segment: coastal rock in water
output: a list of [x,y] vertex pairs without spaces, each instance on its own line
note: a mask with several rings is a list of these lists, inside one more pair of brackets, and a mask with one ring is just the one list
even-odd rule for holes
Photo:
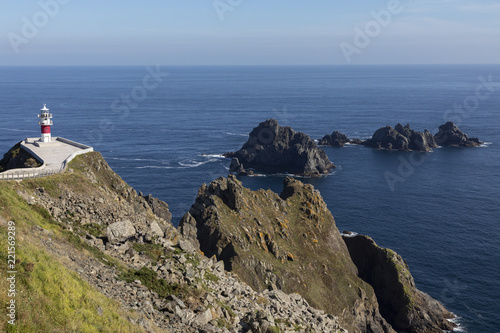
[[326,145],[336,147],[343,147],[346,143],[350,143],[348,137],[344,134],[340,132],[336,131],[335,131],[330,135],[326,135],[320,140],[319,141],[319,145]]
[[440,303],[416,288],[413,278],[405,261],[396,253],[392,250],[380,247],[368,236],[357,235],[349,237],[343,237],[353,261],[357,267],[361,278],[372,286],[375,291],[379,304],[381,314],[395,329],[411,333],[430,332],[440,333],[444,330],[451,330],[456,326],[448,320],[455,316],[444,308]]
[[379,129],[374,133],[371,139],[366,140],[363,144],[370,147],[380,149],[378,148],[383,148],[391,150],[410,151],[414,150],[427,152],[437,147],[436,143],[432,134],[428,131],[420,132],[412,130],[408,124],[404,127],[399,123],[393,128],[390,126],[386,126]]
[[106,230],[106,234],[108,241],[112,244],[123,242],[136,235],[136,230],[132,222],[128,221],[122,221],[113,223],[108,226]]
[[255,290],[281,290],[287,293],[300,293],[312,306],[340,318],[341,324],[351,332],[394,332],[380,314],[375,294],[371,286],[357,276],[357,269],[351,260],[346,246],[325,203],[317,190],[290,177],[286,178],[281,196],[269,190],[252,191],[241,184],[233,174],[226,178],[219,178],[208,185],[203,184],[198,193],[196,201],[180,222],[180,229],[183,236],[191,239],[194,245],[199,245],[201,251],[208,257],[215,255],[217,259],[224,262],[225,269],[235,273]]
[[434,137],[437,144],[444,146],[452,146],[471,147],[475,147],[479,146],[484,143],[477,138],[469,138],[468,135],[461,131],[454,123],[450,121],[443,125],[439,126],[439,131]]
[[261,123],[255,128],[251,132],[248,140],[239,151],[232,153],[226,153],[225,157],[236,158],[237,161],[233,159],[231,172],[242,172],[244,169],[240,166],[243,165],[247,169],[253,169],[267,173],[288,173],[311,177],[315,177],[327,174],[335,167],[323,150],[317,147],[316,143],[307,135],[301,132],[295,132],[292,128],[279,126],[277,121],[272,118]]

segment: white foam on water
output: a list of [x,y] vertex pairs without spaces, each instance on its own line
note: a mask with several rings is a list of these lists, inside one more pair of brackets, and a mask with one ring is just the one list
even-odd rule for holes
[[191,160],[186,163],[187,162],[178,162],[179,165],[186,168],[193,168],[198,167],[207,163],[212,162],[217,160],[214,159],[209,159],[205,161],[199,161]]
[[248,134],[243,134],[228,132],[222,132],[227,135],[237,136],[248,137]]
[[224,155],[220,154],[202,154],[201,157],[210,158],[215,158],[226,159],[226,157]]
[[354,237],[358,235],[358,233],[354,232],[348,233],[350,234],[342,232],[341,235],[341,236],[346,237]]

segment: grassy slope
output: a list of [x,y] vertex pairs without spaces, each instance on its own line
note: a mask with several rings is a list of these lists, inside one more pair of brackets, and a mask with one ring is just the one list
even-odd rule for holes
[[[6,324],[6,305],[0,312],[0,330],[11,332],[139,332],[143,331],[130,323],[127,318],[136,318],[134,314],[120,309],[118,303],[107,298],[85,282],[79,278],[77,274],[64,267],[60,261],[44,249],[34,229],[39,226],[54,233],[51,237],[53,242],[66,242],[80,251],[88,251],[80,243],[52,219],[47,211],[37,206],[30,206],[15,191],[27,187],[42,186],[48,191],[57,192],[57,183],[64,182],[85,185],[89,185],[81,170],[85,164],[83,158],[77,158],[70,166],[76,169],[74,173],[57,175],[41,179],[20,182],[0,182],[0,217],[16,222],[17,295],[16,294],[17,316],[16,327]],[[8,286],[6,278],[7,266],[7,228],[3,224],[0,228],[0,301],[5,306],[9,300],[7,293]],[[95,252],[88,252],[88,255],[100,255]],[[99,315],[99,309],[104,310]]]

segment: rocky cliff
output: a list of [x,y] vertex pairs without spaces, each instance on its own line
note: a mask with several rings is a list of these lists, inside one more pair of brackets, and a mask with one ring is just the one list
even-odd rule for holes
[[439,131],[434,137],[437,144],[444,146],[469,147],[475,147],[479,146],[484,143],[477,138],[469,138],[468,135],[463,132],[452,122],[447,122],[439,127]]
[[33,155],[22,149],[20,143],[15,144],[3,157],[0,161],[0,172],[5,171],[10,169],[21,168],[29,168],[38,167],[42,165]]
[[230,168],[230,172],[241,173],[245,173],[250,169],[254,169],[260,172],[269,173],[287,173],[311,177],[317,177],[328,173],[335,167],[323,150],[317,147],[316,143],[307,135],[301,132],[295,132],[292,128],[279,126],[278,122],[272,118],[261,123],[255,128],[251,132],[248,140],[239,151],[232,153],[226,153],[225,156],[233,159]]
[[[116,331],[117,327],[128,332],[270,332],[287,331],[310,332],[344,332],[336,317],[314,308],[298,294],[287,294],[279,290],[256,292],[236,276],[225,271],[223,262],[204,256],[179,234],[169,221],[168,205],[155,198],[139,194],[114,173],[99,153],[95,152],[76,157],[65,173],[43,178],[0,182],[0,246],[7,248],[7,228],[15,223],[17,241],[16,262],[18,289],[17,327],[24,331],[42,332],[55,331]],[[1,274],[6,274],[6,254],[1,254]],[[8,300],[6,292],[1,292],[0,301],[5,304]],[[5,321],[0,321],[0,330],[5,329]]]
[[391,150],[409,151],[413,150],[427,152],[437,147],[436,143],[432,134],[426,130],[422,133],[411,129],[408,123],[405,127],[398,123],[393,129],[390,125],[376,130],[371,139],[366,140],[363,144],[370,147],[380,149],[378,148],[383,148]]
[[358,272],[350,257],[332,216],[320,195],[311,185],[307,185],[291,178],[286,179],[283,192],[279,195],[269,190],[252,191],[246,188],[232,175],[228,178],[221,178],[200,188],[196,201],[189,212],[183,218],[180,225],[181,233],[195,243],[208,256],[214,255],[224,262],[226,269],[235,273],[256,290],[282,290],[287,293],[294,292],[301,294],[310,304],[340,318],[342,324],[352,332],[394,332],[379,313],[377,301],[372,287],[357,276]]
[[352,259],[359,271],[359,276],[373,287],[376,293],[381,313],[396,330],[414,333],[426,332],[439,333],[451,330],[456,326],[448,320],[455,317],[448,311],[437,301],[433,299],[427,294],[417,289],[407,264],[398,254],[389,249],[379,247],[370,237],[358,235],[353,237],[345,236],[344,239]]

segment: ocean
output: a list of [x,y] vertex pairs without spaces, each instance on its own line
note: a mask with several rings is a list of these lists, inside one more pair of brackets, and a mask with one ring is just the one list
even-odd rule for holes
[[[437,132],[438,126],[451,119],[465,132],[486,142],[481,148],[439,148],[429,153],[392,152],[351,145],[341,148],[322,147],[337,167],[331,175],[321,178],[300,180],[314,185],[319,190],[336,220],[338,228],[369,235],[381,246],[393,249],[406,259],[418,287],[440,301],[457,316],[462,332],[500,332],[500,227],[499,223],[500,155],[500,65],[348,66],[173,67],[156,65],[147,67],[0,67],[0,105],[4,114],[0,123],[0,152],[5,152],[19,140],[40,135],[37,114],[45,103],[54,117],[53,134],[91,145],[104,156],[113,169],[138,191],[158,197],[169,204],[175,225],[193,203],[200,185],[227,174],[229,163],[221,154],[238,150],[247,139],[249,132],[262,121],[271,118],[317,139],[336,130],[343,132],[350,138],[368,138],[381,126],[409,123],[414,130]],[[282,189],[283,175],[260,175],[241,178],[245,186],[255,189],[268,188],[278,192]]]

